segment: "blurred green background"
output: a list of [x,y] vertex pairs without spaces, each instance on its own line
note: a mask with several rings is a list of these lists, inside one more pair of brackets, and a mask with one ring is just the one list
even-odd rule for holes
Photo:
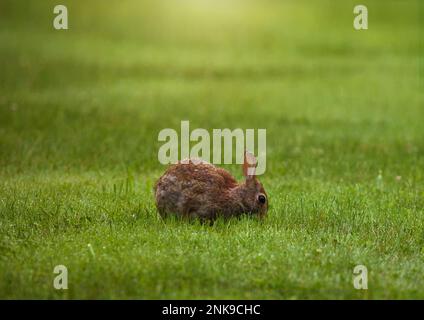
[[[0,1],[0,298],[423,298],[424,221],[424,172],[423,45],[422,6],[419,1],[360,1],[369,9],[369,30],[356,32],[353,27],[353,8],[358,1],[249,1],[197,0],[164,1]],[[157,219],[151,186],[165,169],[157,160],[159,130],[167,127],[179,130],[180,120],[189,120],[191,128],[267,128],[267,172],[261,179],[270,197],[271,208],[266,222],[244,219],[211,227]],[[370,274],[369,291],[356,291],[352,285],[352,269],[356,264],[367,264]],[[53,267],[61,263],[70,267],[69,291],[57,291],[52,287]],[[53,29],[53,7],[59,3],[68,6],[69,30]],[[242,177],[238,166],[227,166],[236,177]],[[86,248],[89,243],[96,254]]]

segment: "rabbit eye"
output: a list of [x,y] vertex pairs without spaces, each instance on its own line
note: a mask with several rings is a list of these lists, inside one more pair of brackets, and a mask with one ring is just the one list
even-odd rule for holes
[[258,200],[261,204],[265,204],[266,200],[266,197],[265,196],[261,194],[261,195],[258,196]]

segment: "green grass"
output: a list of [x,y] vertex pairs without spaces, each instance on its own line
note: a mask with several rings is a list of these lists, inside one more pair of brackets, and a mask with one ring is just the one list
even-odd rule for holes
[[[72,299],[77,298],[274,298],[278,299],[323,298],[383,299],[388,298],[424,298],[424,121],[422,69],[423,65],[422,26],[419,22],[419,1],[362,1],[369,9],[369,31],[355,31],[352,26],[354,1],[184,1],[177,4],[170,1],[85,1],[60,1],[68,6],[70,30],[57,32],[52,27],[54,1],[0,1],[0,298]],[[180,120],[190,120],[190,128],[267,128],[267,172],[261,179],[269,195],[271,208],[265,221],[243,218],[210,226],[169,219],[158,219],[151,187],[166,168],[157,162],[158,132],[167,126],[179,130]],[[356,291],[352,286],[353,268],[362,263],[369,269],[369,290]],[[53,268],[62,263],[69,269],[69,289],[62,291],[53,289]],[[242,178],[239,166],[226,166],[238,178]]]

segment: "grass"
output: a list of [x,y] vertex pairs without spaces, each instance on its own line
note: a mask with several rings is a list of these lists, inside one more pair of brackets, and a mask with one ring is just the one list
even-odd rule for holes
[[[362,1],[369,7],[369,31],[355,31],[352,27],[354,1],[184,1],[177,4],[164,1],[60,2],[68,6],[70,30],[57,32],[52,27],[54,1],[1,1],[0,6],[0,298],[82,299],[91,298],[150,298],[349,299],[424,298],[424,121],[422,72],[423,58],[419,1]],[[245,218],[219,222],[212,226],[158,218],[151,187],[165,169],[157,160],[159,130],[169,127],[179,130],[180,120],[190,120],[190,128],[267,128],[267,172],[261,179],[269,195],[271,208],[265,221]],[[354,266],[364,263],[369,271],[369,290],[355,290],[352,283]],[[54,266],[64,264],[69,270],[69,290],[53,289]],[[240,180],[242,170],[236,166],[225,166]]]

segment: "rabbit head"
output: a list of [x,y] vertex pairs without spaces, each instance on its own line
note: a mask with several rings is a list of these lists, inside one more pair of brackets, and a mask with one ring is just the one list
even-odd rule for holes
[[264,217],[266,215],[268,208],[268,197],[262,185],[257,178],[256,175],[257,160],[252,153],[246,151],[245,154],[243,168],[243,174],[245,178],[244,182],[240,184],[238,188],[236,188],[239,200],[243,203],[243,207],[247,210],[246,211],[254,214],[258,214],[260,217]]

